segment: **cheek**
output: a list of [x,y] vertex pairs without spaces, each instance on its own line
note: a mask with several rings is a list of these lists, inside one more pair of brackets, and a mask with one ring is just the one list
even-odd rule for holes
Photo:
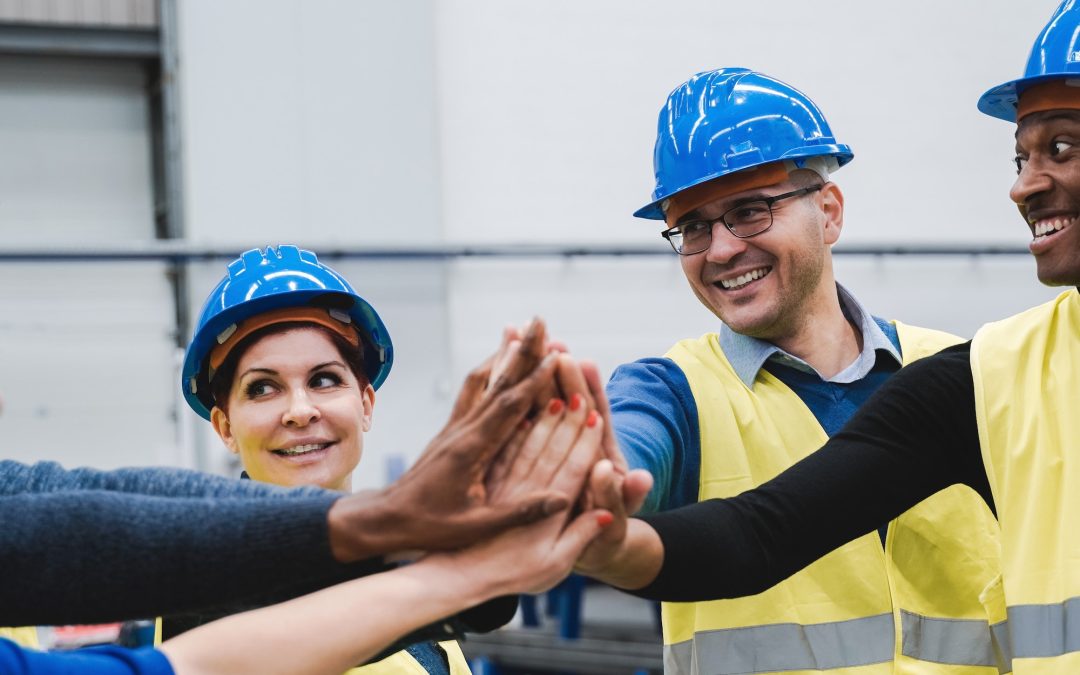
[[246,409],[236,410],[230,419],[231,431],[240,451],[258,449],[267,443],[278,425],[275,417],[271,411],[262,409],[256,410],[246,406]]

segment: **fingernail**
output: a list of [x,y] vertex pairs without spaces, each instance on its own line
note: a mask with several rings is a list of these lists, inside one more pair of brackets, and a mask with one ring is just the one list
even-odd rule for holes
[[599,526],[604,527],[608,526],[613,522],[614,518],[613,514],[606,512],[604,512],[597,515],[596,519]]
[[553,415],[559,413],[563,410],[564,404],[562,400],[557,398],[553,398],[549,404],[548,408],[548,412]]
[[593,410],[588,413],[586,422],[586,426],[591,428],[596,426],[597,422],[599,418],[597,411]]
[[578,393],[574,393],[571,398],[569,404],[569,409],[572,411],[577,411],[581,406],[583,400],[581,395]]

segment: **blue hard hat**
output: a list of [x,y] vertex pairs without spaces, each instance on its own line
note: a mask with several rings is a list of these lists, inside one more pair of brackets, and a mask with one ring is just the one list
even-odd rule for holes
[[189,405],[202,417],[210,420],[210,410],[214,405],[209,386],[208,371],[210,354],[214,347],[233,333],[240,322],[263,313],[290,307],[327,307],[337,311],[340,318],[353,323],[364,340],[366,373],[373,388],[378,389],[389,373],[393,360],[393,346],[385,325],[371,305],[360,296],[340,274],[318,261],[316,254],[288,244],[275,248],[249,250],[228,265],[228,273],[210,293],[200,313],[193,339],[187,348],[181,374],[182,391]]
[[651,202],[634,213],[636,217],[664,220],[663,202],[673,195],[700,184],[738,171],[781,160],[794,160],[797,167],[810,157],[833,156],[840,167],[854,158],[850,147],[837,143],[823,113],[805,94],[770,76],[743,68],[726,68],[697,74],[671,92],[659,115],[654,157],[656,183]]
[[978,101],[978,109],[985,114],[1015,123],[1019,97],[1028,87],[1049,80],[1072,77],[1080,78],[1080,7],[1075,0],[1064,0],[1034,42],[1023,77],[992,88],[983,94]]

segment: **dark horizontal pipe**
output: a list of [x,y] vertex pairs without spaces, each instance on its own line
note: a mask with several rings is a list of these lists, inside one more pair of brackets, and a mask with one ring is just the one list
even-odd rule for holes
[[[565,257],[674,256],[668,247],[656,245],[636,245],[614,246],[593,245],[563,246],[521,245],[482,246],[453,246],[403,248],[327,247],[313,247],[320,256],[327,259],[414,260],[450,260],[462,258],[542,258]],[[193,262],[236,258],[244,247],[201,247],[181,245],[149,245],[144,247],[127,247],[84,249],[38,248],[0,249],[0,262],[131,262],[142,261]],[[874,256],[1017,256],[1030,254],[1025,246],[990,245],[986,246],[877,244],[839,247],[832,252],[839,255]]]

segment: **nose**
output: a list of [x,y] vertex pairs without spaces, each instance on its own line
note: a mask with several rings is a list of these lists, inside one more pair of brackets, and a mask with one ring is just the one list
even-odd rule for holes
[[1009,195],[1013,202],[1021,206],[1027,204],[1034,196],[1052,189],[1053,181],[1040,159],[1031,158],[1023,164],[1011,189]]
[[729,262],[735,257],[745,251],[748,246],[747,241],[734,236],[723,223],[718,221],[712,224],[712,228],[710,246],[705,252],[706,261],[723,264]]
[[300,390],[290,394],[287,407],[283,414],[282,421],[283,426],[302,428],[318,420],[321,416],[319,409],[311,400],[306,391]]

